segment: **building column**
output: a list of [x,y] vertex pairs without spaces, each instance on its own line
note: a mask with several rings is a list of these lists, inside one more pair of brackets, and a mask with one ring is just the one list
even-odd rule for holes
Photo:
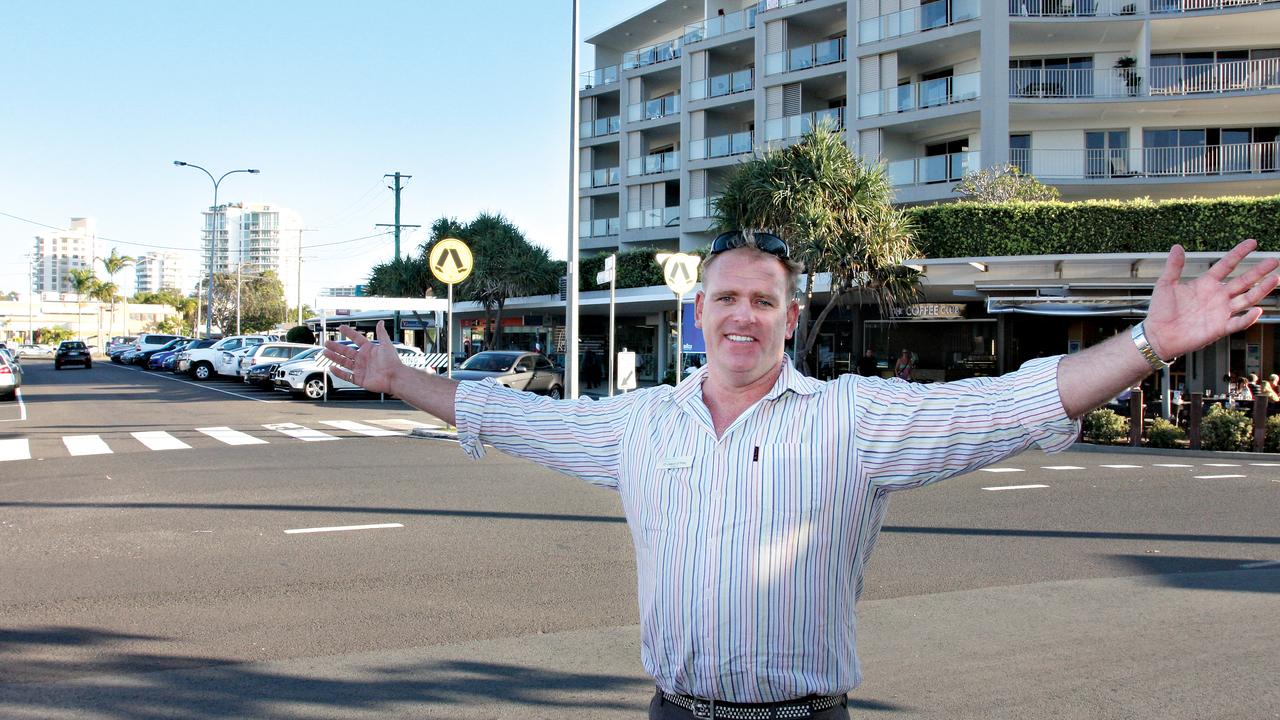
[[1009,78],[1010,38],[1007,0],[981,0],[980,37],[980,166],[984,168],[1009,163]]

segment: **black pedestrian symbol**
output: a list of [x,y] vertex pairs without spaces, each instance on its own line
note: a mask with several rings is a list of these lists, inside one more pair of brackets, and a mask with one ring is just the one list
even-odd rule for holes
[[677,273],[683,276],[685,281],[691,281],[692,279],[689,274],[688,268],[682,263],[676,262],[669,272],[669,278],[673,283],[676,279]]
[[452,258],[454,266],[456,267],[457,272],[463,272],[467,269],[460,256],[456,248],[447,248],[441,254],[436,264],[438,270],[443,271],[445,267],[445,263],[448,258]]

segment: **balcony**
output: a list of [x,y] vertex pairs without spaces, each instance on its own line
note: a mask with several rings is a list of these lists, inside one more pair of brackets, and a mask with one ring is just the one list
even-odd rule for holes
[[858,44],[865,44],[945,27],[980,17],[980,5],[978,0],[937,0],[917,7],[866,19],[859,22],[858,29]]
[[677,59],[681,56],[681,45],[679,37],[671,40],[628,52],[623,55],[622,70],[628,70]]
[[685,45],[756,27],[757,7],[751,7],[743,10],[706,19],[686,26],[683,41]]
[[1235,9],[1244,7],[1259,6],[1280,2],[1280,0],[1151,0],[1150,13],[1155,14],[1179,13],[1212,10]]
[[579,236],[583,238],[613,236],[619,235],[619,218],[615,217],[613,218],[599,218],[592,220],[584,220],[580,222]]
[[838,107],[803,114],[767,120],[765,128],[765,137],[766,141],[782,140],[801,136],[820,126],[824,126],[833,131],[844,130],[845,107]]
[[749,68],[740,71],[714,76],[708,79],[691,82],[691,100],[699,100],[723,96],[750,91],[754,88],[754,70]]
[[938,107],[973,100],[979,97],[980,73],[975,72],[962,75],[935,79],[861,94],[859,98],[859,118]]
[[1134,97],[1178,96],[1235,92],[1280,88],[1280,58],[1263,59],[1209,64],[1096,69],[1010,69],[1010,97],[1015,98],[1081,98],[1100,99]]
[[635,122],[658,119],[678,114],[680,107],[680,94],[675,94],[668,96],[654,99],[641,103],[635,103],[628,106],[628,122]]
[[1192,12],[1256,7],[1277,2],[1280,0],[1009,0],[1009,16],[1014,17],[1082,18],[1117,16],[1129,16],[1145,13],[1156,15],[1178,14]]
[[1263,142],[1187,147],[1081,149],[1015,149],[1011,151],[1011,163],[1041,179],[1118,179],[1247,175],[1276,172],[1280,167],[1280,142]]
[[714,217],[714,202],[720,198],[719,194],[701,198],[691,198],[689,202],[690,206],[689,215],[690,219],[698,219]]
[[620,167],[615,166],[613,167],[601,168],[593,170],[581,171],[579,179],[579,185],[580,189],[588,189],[615,186],[620,183]]
[[656,208],[627,212],[627,230],[634,230],[648,228],[677,227],[680,222],[680,209],[677,205],[672,207]]
[[753,131],[744,131],[736,133],[717,136],[691,141],[689,146],[690,160],[699,160],[713,158],[718,158],[751,153],[753,149]]
[[766,57],[766,75],[770,75],[822,66],[844,61],[846,54],[846,38],[839,37],[791,49],[785,52],[772,53]]
[[663,153],[652,154],[637,158],[629,158],[627,176],[650,175],[679,170],[679,158],[678,151],[674,150]]
[[756,6],[757,10],[761,13],[802,4],[810,0],[760,0]]
[[616,84],[619,78],[618,73],[619,69],[618,65],[612,65],[607,67],[584,72],[580,74],[579,90],[586,90],[605,85]]
[[586,139],[596,137],[601,137],[616,134],[620,132],[620,116],[616,115],[594,120],[583,121],[580,125],[580,139]]
[[887,172],[891,185],[898,186],[951,182],[959,181],[968,171],[980,168],[980,153],[975,151],[934,156],[922,157],[889,162]]

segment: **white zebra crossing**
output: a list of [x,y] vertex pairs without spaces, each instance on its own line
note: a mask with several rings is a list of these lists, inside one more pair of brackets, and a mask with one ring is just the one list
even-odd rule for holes
[[13,439],[0,439],[0,461],[25,460],[31,458],[29,442],[26,438],[15,438]]
[[266,440],[261,439],[233,429],[225,426],[218,427],[196,428],[197,431],[223,443],[230,445],[244,445],[269,444]]
[[143,431],[130,434],[150,450],[156,451],[180,449],[190,449],[190,445],[164,431]]
[[281,423],[279,424],[264,424],[263,427],[295,438],[301,440],[310,442],[315,441],[320,441],[339,440],[338,436],[330,435],[326,433],[293,423]]
[[373,437],[381,437],[402,435],[404,433],[386,429],[374,427],[357,422],[344,420],[332,421],[326,420],[321,423],[338,429]]
[[81,456],[114,453],[98,434],[90,434],[88,435],[77,435],[63,436],[62,440],[71,456]]
[[443,427],[440,423],[433,424],[402,418],[391,418],[393,419],[373,420],[367,421],[380,426],[406,431],[410,431],[419,427],[437,429]]

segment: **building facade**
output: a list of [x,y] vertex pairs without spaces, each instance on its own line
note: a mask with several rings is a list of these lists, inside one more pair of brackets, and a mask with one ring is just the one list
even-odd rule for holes
[[135,292],[157,292],[164,289],[173,289],[185,292],[187,284],[187,272],[185,259],[180,253],[166,252],[149,252],[135,260]]
[[235,273],[238,265],[242,275],[273,271],[284,285],[285,297],[291,300],[297,296],[297,287],[302,223],[299,215],[288,209],[264,203],[230,203],[205,211],[202,238],[202,264],[198,275],[207,277],[211,252],[214,273]]
[[35,293],[53,292],[58,293],[74,292],[69,276],[70,270],[86,268],[96,270],[97,261],[101,254],[96,235],[96,221],[92,218],[71,218],[70,229],[63,231],[58,231],[37,235],[35,239],[32,261],[32,287]]

